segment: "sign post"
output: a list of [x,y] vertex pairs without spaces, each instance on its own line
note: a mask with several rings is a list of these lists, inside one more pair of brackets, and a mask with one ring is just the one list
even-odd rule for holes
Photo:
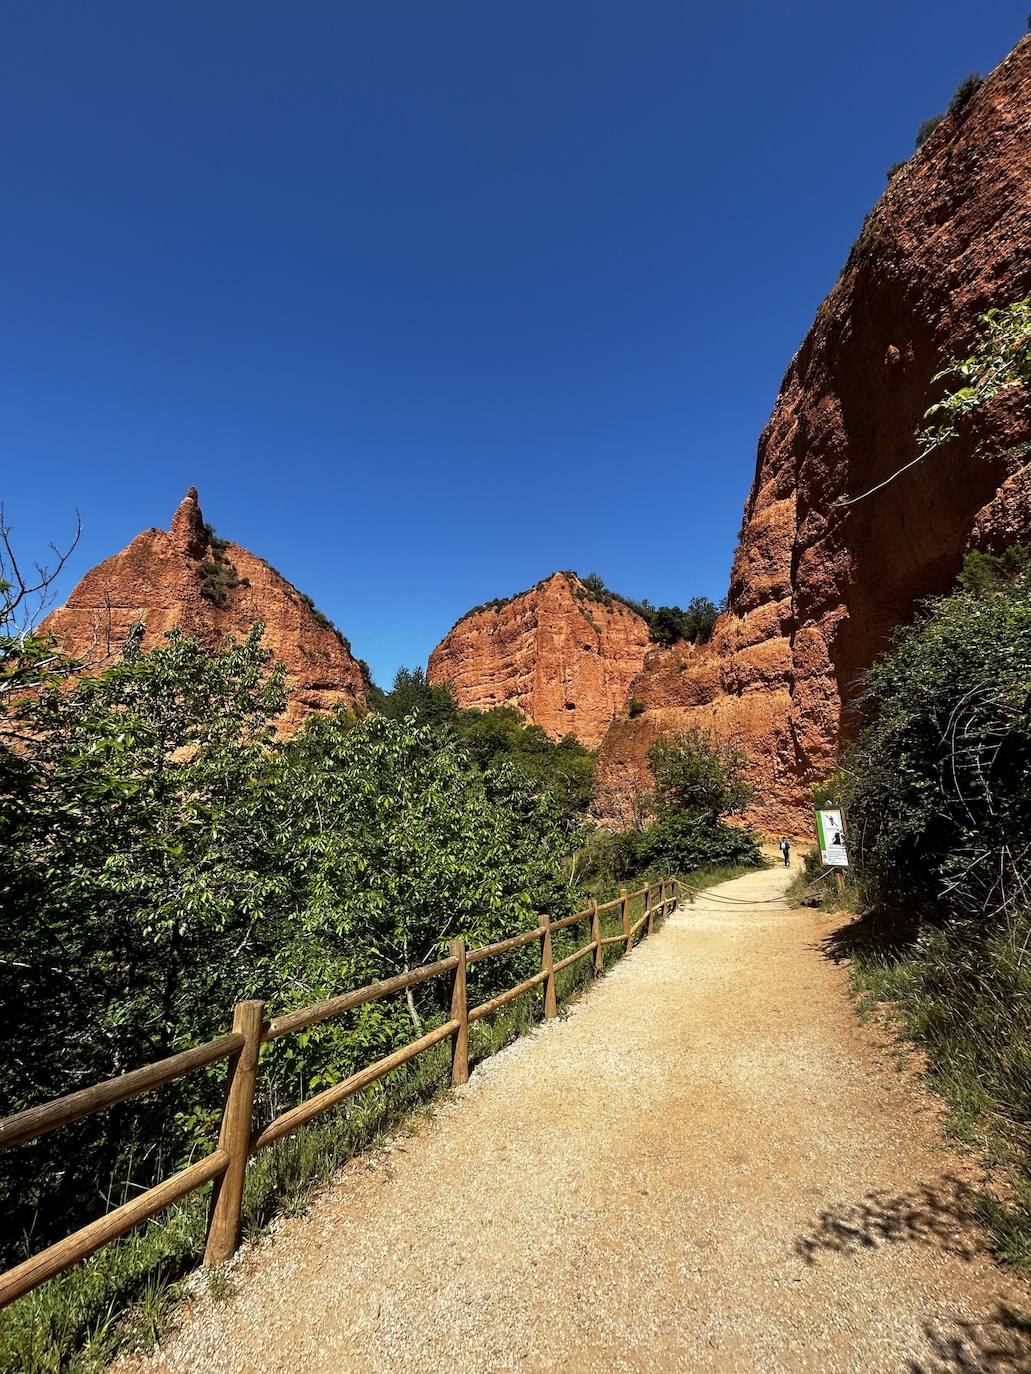
[[816,813],[816,823],[818,839],[823,865],[833,869],[839,894],[844,896],[844,871],[848,866],[847,848],[845,842],[843,817],[840,808],[817,808]]

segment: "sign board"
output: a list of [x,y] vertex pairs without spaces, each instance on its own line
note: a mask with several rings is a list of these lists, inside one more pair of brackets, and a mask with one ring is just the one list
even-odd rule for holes
[[822,808],[816,811],[817,832],[822,861],[825,866],[842,868],[849,867],[844,836],[843,816],[840,809]]

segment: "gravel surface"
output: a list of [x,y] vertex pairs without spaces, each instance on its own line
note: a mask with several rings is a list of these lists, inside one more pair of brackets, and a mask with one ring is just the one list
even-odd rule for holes
[[766,905],[732,905],[707,896],[682,909],[570,1011],[478,1067],[469,1083],[414,1133],[350,1164],[303,1217],[282,1222],[270,1238],[241,1252],[231,1271],[236,1293],[228,1302],[201,1296],[152,1358],[120,1361],[119,1374],[366,1371],[649,1370],[947,1374],[1031,1372],[1031,1347],[1006,1305],[1031,1306],[1023,1288],[991,1266],[972,1227],[971,1165],[944,1150],[936,1108],[876,1030],[856,1022],[843,972],[819,948],[835,919],[768,903],[784,890],[785,871],[774,869],[727,883],[712,891]]

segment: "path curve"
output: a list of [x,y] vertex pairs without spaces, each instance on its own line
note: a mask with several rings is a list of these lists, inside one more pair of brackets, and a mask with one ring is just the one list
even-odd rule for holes
[[[1026,1294],[986,1259],[971,1228],[970,1168],[943,1149],[935,1105],[897,1064],[881,1034],[856,1022],[844,973],[820,952],[834,919],[783,907],[784,871],[774,869],[729,882],[681,910],[561,1019],[541,1028],[487,1062],[417,1134],[350,1165],[304,1217],[283,1222],[273,1237],[244,1251],[236,1270],[237,1296],[226,1304],[200,1299],[164,1347],[147,1361],[122,1361],[118,1368],[186,1374],[327,1374],[332,1371],[650,1370],[926,1374],[1031,1372],[1031,1346],[1007,1316],[1006,1303],[1027,1304]],[[758,904],[731,906],[726,895]]]

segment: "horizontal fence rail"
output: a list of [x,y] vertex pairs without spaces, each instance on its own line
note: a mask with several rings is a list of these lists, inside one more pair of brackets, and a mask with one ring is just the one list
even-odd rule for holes
[[[227,1061],[227,1085],[216,1150],[0,1276],[0,1309],[203,1186],[213,1184],[204,1264],[218,1264],[229,1258],[239,1247],[244,1183],[248,1159],[447,1039],[452,1041],[451,1081],[458,1086],[469,1078],[469,1026],[541,986],[546,1020],[557,1015],[556,975],[590,954],[595,975],[604,971],[604,948],[620,943],[629,954],[637,935],[675,908],[682,887],[676,878],[666,879],[557,920],[541,915],[538,928],[468,951],[463,937],[452,941],[448,957],[328,1000],[266,1020],[264,1001],[248,1001],[236,1004],[231,1033],[149,1065],[0,1120],[0,1149],[15,1146],[222,1061]],[[351,1076],[281,1113],[257,1132],[253,1127],[254,1098],[262,1044],[298,1032],[442,975],[450,978],[450,1019]],[[510,988],[472,1007],[468,1005],[467,967],[535,943],[540,943],[541,969]],[[574,952],[555,961],[551,936],[581,922],[589,922],[590,939]],[[603,938],[601,914],[620,909],[623,932]],[[631,925],[630,903],[644,895],[643,915]]]

